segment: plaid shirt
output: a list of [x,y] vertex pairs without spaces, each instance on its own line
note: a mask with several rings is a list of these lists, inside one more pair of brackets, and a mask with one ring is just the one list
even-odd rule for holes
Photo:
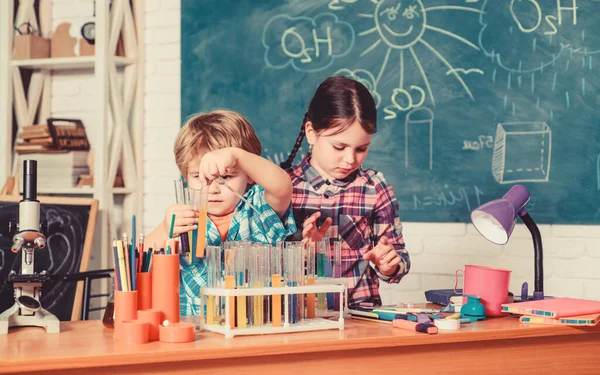
[[[282,240],[297,231],[294,219],[289,210],[284,216],[283,221],[265,200],[264,188],[254,184],[243,196],[260,212],[260,216],[240,199],[232,217],[227,236],[227,241],[252,240],[250,241],[272,244]],[[201,309],[200,288],[206,286],[207,282],[206,266],[204,260],[200,259],[197,263],[189,264],[183,255],[180,259],[180,312],[181,316],[198,315],[202,313]],[[207,222],[206,244],[217,246],[223,243],[216,227],[209,218]]]
[[[398,283],[410,270],[410,259],[402,235],[402,225],[398,216],[399,206],[392,189],[387,183],[382,173],[372,170],[359,169],[343,180],[326,181],[309,163],[309,156],[305,156],[302,162],[289,171],[293,185],[292,208],[298,227],[302,228],[304,221],[316,211],[320,211],[322,215],[317,223],[320,226],[325,218],[330,217],[333,221],[330,231],[330,238],[342,238],[342,276],[349,280],[349,304],[354,305],[363,302],[370,302],[381,306],[381,298],[378,290],[380,279],[389,283]],[[362,259],[363,254],[373,248],[383,234],[387,237],[401,258],[400,267],[395,275],[385,276],[371,263]],[[299,229],[292,239],[299,240],[303,235]]]

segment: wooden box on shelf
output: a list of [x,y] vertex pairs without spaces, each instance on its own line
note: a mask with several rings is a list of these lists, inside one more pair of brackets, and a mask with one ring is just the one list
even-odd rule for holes
[[46,58],[50,57],[50,40],[41,36],[29,34],[25,35],[15,35],[14,40],[14,48],[13,59],[19,60]]

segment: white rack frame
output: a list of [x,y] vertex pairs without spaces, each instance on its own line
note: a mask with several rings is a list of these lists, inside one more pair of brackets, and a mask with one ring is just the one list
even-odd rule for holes
[[338,320],[334,320],[319,318],[303,319],[293,325],[289,321],[289,309],[288,296],[298,294],[339,293],[340,301],[345,301],[347,288],[346,285],[325,284],[308,285],[291,287],[286,286],[282,287],[254,288],[236,289],[214,288],[201,288],[200,293],[201,299],[205,305],[205,297],[209,296],[222,297],[253,296],[264,296],[281,295],[284,302],[284,319],[282,327],[274,327],[268,324],[259,326],[250,326],[246,328],[231,328],[230,315],[230,309],[235,307],[230,305],[229,298],[225,298],[225,324],[207,324],[204,320],[202,328],[209,331],[223,334],[227,338],[231,338],[238,335],[249,335],[282,333],[337,329],[344,330],[344,309],[340,309]]
[[[133,214],[137,216],[139,225],[143,227],[143,171],[144,55],[144,0],[114,0],[109,15],[109,0],[96,0],[95,19],[96,28],[95,55],[91,56],[21,60],[12,60],[14,25],[29,21],[45,38],[51,35],[52,0],[39,0],[39,23],[36,17],[33,0],[20,0],[15,14],[12,0],[1,0],[0,6],[0,93],[0,188],[11,175],[19,183],[17,159],[12,142],[13,107],[19,132],[24,126],[33,124],[36,117],[44,120],[51,115],[51,75],[54,70],[92,69],[98,94],[96,122],[93,131],[87,131],[94,144],[94,188],[78,188],[49,191],[39,186],[39,194],[68,195],[91,195],[99,201],[99,222],[97,245],[102,269],[109,267],[112,263],[108,255],[112,237],[120,238],[119,233],[126,228]],[[33,70],[26,96],[21,77],[21,69]],[[123,173],[125,188],[113,188],[119,165]],[[118,220],[115,208],[115,198],[118,194],[123,196],[122,217]],[[113,56],[120,35],[123,40],[125,56]],[[117,68],[123,69],[123,84],[119,84]]]

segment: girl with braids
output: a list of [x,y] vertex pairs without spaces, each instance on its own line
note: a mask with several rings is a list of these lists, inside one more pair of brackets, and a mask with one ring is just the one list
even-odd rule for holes
[[[370,93],[361,83],[342,76],[333,76],[323,81],[317,89],[309,105],[298,137],[289,157],[281,166],[289,171],[293,184],[292,207],[296,223],[304,229],[294,239],[320,240],[329,231],[329,237],[342,239],[342,276],[349,280],[348,296],[350,305],[365,303],[382,304],[378,289],[380,280],[390,283],[398,283],[410,268],[410,259],[405,247],[399,215],[399,207],[392,188],[387,183],[382,173],[375,170],[360,168],[368,153],[372,137],[376,131],[377,113],[375,103]],[[289,169],[305,137],[309,145],[309,152],[298,165]]]

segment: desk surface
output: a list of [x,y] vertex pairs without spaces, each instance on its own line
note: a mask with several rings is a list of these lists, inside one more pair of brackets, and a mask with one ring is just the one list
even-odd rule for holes
[[[230,364],[232,359],[250,361],[252,357],[277,356],[290,358],[310,353],[331,358],[337,355],[375,350],[379,353],[384,349],[391,353],[416,352],[466,345],[474,350],[491,345],[521,346],[519,350],[529,350],[521,344],[537,339],[541,343],[556,341],[561,345],[573,342],[582,342],[597,354],[600,341],[600,327],[579,327],[520,324],[517,318],[505,317],[476,323],[463,325],[460,331],[430,335],[393,328],[392,325],[347,319],[344,331],[337,330],[258,336],[242,336],[227,340],[220,334],[204,332],[198,334],[195,343],[173,344],[155,342],[138,346],[126,346],[112,339],[112,329],[105,329],[100,321],[61,322],[61,334],[47,334],[41,328],[23,328],[11,330],[9,334],[0,336],[0,373],[15,373],[27,371],[60,371],[86,368],[96,370],[136,365],[156,369],[158,364],[162,364],[173,370],[176,364],[189,364],[196,361],[228,360]],[[134,371],[123,371],[119,373],[134,373]],[[549,351],[550,345],[542,351]]]

